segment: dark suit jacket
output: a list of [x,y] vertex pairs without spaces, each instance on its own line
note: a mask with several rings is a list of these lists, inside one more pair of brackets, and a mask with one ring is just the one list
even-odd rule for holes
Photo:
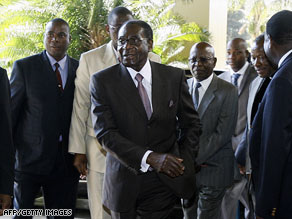
[[9,83],[7,75],[6,70],[0,67],[0,140],[0,194],[6,194],[13,195],[14,167],[14,151],[12,139],[12,130],[10,98],[10,92]]
[[58,146],[59,136],[62,135],[63,145],[62,149],[69,167],[73,160],[73,155],[68,154],[68,135],[70,124],[74,91],[74,82],[76,70],[78,66],[78,61],[68,57],[68,76],[64,90],[62,93],[57,86],[57,78],[50,64],[45,51],[41,53],[19,60],[14,63],[11,79],[12,115],[13,123],[14,141],[16,149],[16,163],[15,167],[17,171],[38,174],[49,174],[53,168],[58,150]]
[[[292,212],[292,123],[292,53],[284,61],[278,70],[275,74],[268,87],[253,122],[250,137],[250,155],[251,159],[253,180],[255,184],[256,204],[256,214],[266,219],[273,218],[277,218],[286,219],[291,218]],[[275,209],[276,217],[271,216],[274,207]]]
[[[92,76],[90,86],[92,98],[92,115],[95,133],[98,139],[108,152],[106,159],[106,168],[103,199],[106,206],[112,210],[119,212],[126,211],[134,207],[138,193],[141,177],[139,177],[141,163],[144,153],[148,150],[163,153],[172,153],[184,159],[184,164],[186,168],[184,175],[176,178],[171,178],[163,174],[157,173],[161,180],[171,188],[177,196],[189,198],[195,190],[194,162],[198,149],[198,141],[200,130],[200,125],[198,115],[194,109],[191,96],[188,92],[188,88],[185,79],[183,70],[172,67],[150,62],[152,71],[152,99],[153,113],[149,121],[147,118],[146,113],[137,89],[130,75],[125,67],[121,64],[116,65],[99,72]],[[181,132],[178,140],[176,126]]]
[[[238,96],[236,87],[213,74],[213,78],[203,97],[197,110],[200,117],[201,122],[203,126],[202,133],[199,144],[199,153],[197,159],[197,163],[207,165],[206,167],[202,167],[196,176],[199,184],[205,186],[221,187],[221,188],[230,186],[233,181],[234,165],[234,153],[232,148],[231,139],[235,128],[237,116],[237,112]],[[192,78],[188,80],[189,90],[192,95],[193,92],[193,85],[194,79]]]

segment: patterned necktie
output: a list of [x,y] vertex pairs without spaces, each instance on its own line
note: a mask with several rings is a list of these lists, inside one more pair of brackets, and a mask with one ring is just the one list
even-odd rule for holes
[[135,79],[136,79],[138,83],[138,88],[137,86],[139,93],[139,94],[143,103],[148,119],[150,119],[152,113],[151,108],[150,102],[146,91],[145,88],[142,83],[143,77],[140,73],[137,73],[135,77]]
[[57,79],[59,89],[61,90],[59,91],[63,91],[63,88],[61,75],[59,70],[59,66],[61,66],[57,63],[55,63],[55,67],[56,67],[55,71]]
[[241,75],[242,74],[235,73],[233,75],[232,73],[231,81],[234,86],[238,87],[238,80]]
[[199,93],[198,89],[201,87],[201,83],[197,82],[196,85],[194,95],[195,93],[194,97],[195,97],[193,101],[195,106],[195,109],[197,109],[199,104]]

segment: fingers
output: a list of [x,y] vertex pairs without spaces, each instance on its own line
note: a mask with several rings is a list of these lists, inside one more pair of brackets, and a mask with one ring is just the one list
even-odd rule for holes
[[2,209],[0,211],[0,216],[3,215],[3,210],[5,209],[9,209],[11,205],[11,196],[9,195],[4,194],[0,194],[0,204],[2,205]]
[[78,171],[83,177],[87,175],[87,159],[85,154],[75,154],[74,163],[73,165],[77,168]]
[[169,154],[165,157],[162,168],[161,167],[162,172],[166,173],[168,176],[172,177],[176,177],[183,174],[185,168],[183,164],[182,165],[183,160],[179,158],[173,156]]

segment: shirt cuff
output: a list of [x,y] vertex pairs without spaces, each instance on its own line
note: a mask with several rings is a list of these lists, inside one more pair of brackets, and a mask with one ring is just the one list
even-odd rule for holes
[[146,163],[146,161],[150,153],[154,152],[150,150],[147,150],[144,155],[141,162],[141,166],[140,170],[143,172],[147,172],[150,166],[150,165]]

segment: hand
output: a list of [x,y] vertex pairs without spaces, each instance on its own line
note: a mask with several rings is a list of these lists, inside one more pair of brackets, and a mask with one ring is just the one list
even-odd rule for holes
[[183,159],[178,158],[170,154],[162,154],[154,152],[151,152],[148,157],[146,161],[146,163],[147,163],[158,172],[162,172],[171,177],[176,177],[183,174],[185,168],[182,163],[183,161]]
[[256,219],[264,219],[264,218],[257,216],[256,215]]
[[238,165],[240,172],[240,174],[244,175],[246,173],[245,166],[241,166],[239,163]]
[[83,179],[85,178],[88,172],[87,167],[87,159],[85,154],[80,154],[76,153],[74,159],[74,164],[73,164],[77,169],[81,175],[80,178]]
[[3,215],[3,210],[5,209],[9,209],[11,205],[11,196],[6,194],[0,194],[0,204],[2,205],[2,209],[0,211],[0,216]]

